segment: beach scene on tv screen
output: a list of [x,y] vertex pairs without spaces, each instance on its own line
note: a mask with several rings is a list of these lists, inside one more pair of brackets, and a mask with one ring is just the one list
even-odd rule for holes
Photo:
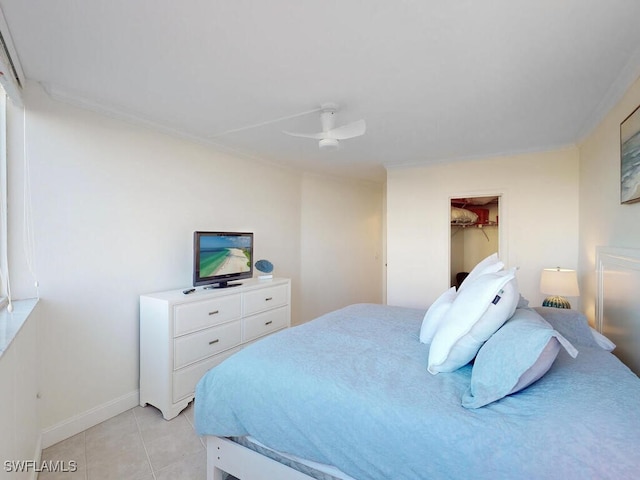
[[251,238],[246,236],[213,236],[213,237],[200,237],[200,277],[207,277],[246,272],[250,271],[251,261]]

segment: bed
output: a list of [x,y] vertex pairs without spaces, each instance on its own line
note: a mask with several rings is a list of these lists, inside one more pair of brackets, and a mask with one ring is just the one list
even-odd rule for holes
[[[490,345],[516,316],[543,318],[562,342],[544,374],[519,390],[479,405],[471,387],[485,358],[478,353],[474,361],[451,371],[427,372],[433,346],[420,342],[421,327],[425,321],[425,310],[369,304],[353,305],[264,339],[242,350],[206,374],[197,385],[195,405],[196,430],[207,438],[207,479],[222,480],[228,473],[242,480],[273,479],[371,480],[406,479],[608,478],[617,479],[634,478],[640,470],[640,379],[593,336],[584,316],[577,311],[527,307],[520,298],[509,319],[484,345]],[[517,354],[508,365],[493,364],[497,369],[508,368],[526,355]]]

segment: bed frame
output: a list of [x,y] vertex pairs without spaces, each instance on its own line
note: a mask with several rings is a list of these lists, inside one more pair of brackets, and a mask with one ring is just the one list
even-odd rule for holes
[[314,478],[243,446],[225,438],[213,436],[206,436],[207,448],[207,480],[224,480],[226,472],[242,480],[314,480]]
[[[637,347],[640,343],[640,265],[640,249],[631,249],[611,247],[597,247],[596,254],[597,290],[596,295],[596,328],[616,344],[614,352],[635,374],[640,375],[640,351]],[[207,436],[207,480],[225,480],[225,472],[243,480],[314,480],[314,478],[225,438]],[[342,478],[350,478],[346,475]]]
[[640,376],[640,318],[640,256],[640,249],[634,249],[611,247],[598,247],[596,251],[597,290],[596,303],[596,329],[605,335],[617,345],[613,353],[635,373]]

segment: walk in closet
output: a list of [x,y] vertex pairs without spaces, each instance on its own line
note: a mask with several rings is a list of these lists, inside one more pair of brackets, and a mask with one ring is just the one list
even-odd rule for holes
[[451,234],[450,257],[450,286],[458,286],[462,282],[466,274],[482,259],[495,252],[499,252],[499,218],[500,196],[480,196],[468,198],[451,198]]

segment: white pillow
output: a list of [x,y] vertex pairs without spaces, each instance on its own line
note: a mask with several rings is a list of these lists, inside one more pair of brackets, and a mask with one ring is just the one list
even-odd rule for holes
[[444,316],[451,306],[456,296],[456,287],[452,287],[439,296],[429,308],[426,313],[423,320],[420,332],[420,343],[431,343],[436,331],[440,325]]
[[476,278],[484,274],[497,272],[503,269],[504,263],[499,260],[497,253],[493,253],[493,254],[487,257],[480,262],[473,268],[469,274],[465,279],[460,286],[458,290],[462,290],[470,283]]
[[444,316],[430,346],[428,365],[428,371],[433,374],[454,371],[470,362],[475,356],[480,348],[514,313],[519,299],[519,294],[515,277],[515,268],[503,271],[481,275],[467,285],[465,290],[459,291],[453,303]]

